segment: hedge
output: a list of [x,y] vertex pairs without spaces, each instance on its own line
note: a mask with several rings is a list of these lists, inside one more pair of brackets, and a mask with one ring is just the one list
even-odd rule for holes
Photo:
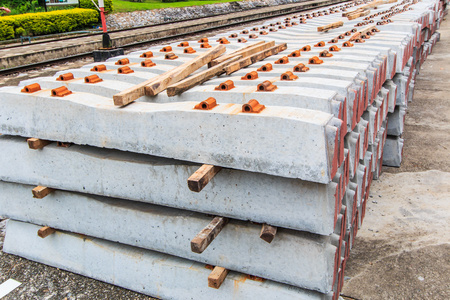
[[99,15],[98,11],[91,9],[84,9],[76,8],[76,9],[52,11],[53,12],[32,13],[19,15],[5,16],[0,17],[0,40],[11,39],[15,37],[19,37],[25,33],[28,35],[40,35],[66,32],[91,26],[98,23],[98,19]]
[[[91,0],[79,0],[81,9],[82,8],[86,8],[93,9],[97,10],[96,6],[93,4]],[[104,8],[105,12],[110,13],[113,11],[113,1],[111,0],[104,0]],[[94,0],[96,3],[98,6],[98,0]]]

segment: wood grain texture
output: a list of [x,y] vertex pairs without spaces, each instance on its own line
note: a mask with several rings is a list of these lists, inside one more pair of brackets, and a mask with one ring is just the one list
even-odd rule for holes
[[211,243],[217,236],[225,226],[228,222],[228,218],[220,217],[215,217],[198,235],[191,240],[191,248],[192,252],[198,253],[202,253]]
[[37,233],[38,236],[42,238],[45,238],[50,235],[54,233],[56,230],[50,227],[46,226],[41,228],[40,228]]
[[190,190],[196,192],[200,192],[209,182],[222,168],[218,166],[208,165],[205,164],[200,167],[197,171],[188,178],[188,186]]
[[154,96],[165,90],[168,86],[181,80],[182,80],[203,66],[207,64],[214,59],[218,57],[226,51],[226,47],[223,45],[218,45],[203,53],[198,56],[192,60],[180,66],[175,68],[171,73],[167,74],[168,72],[158,76],[150,83],[145,86],[145,94],[150,96]]
[[42,186],[38,186],[34,188],[33,187],[32,193],[34,198],[42,199],[55,190],[51,188]]
[[221,267],[216,266],[213,270],[208,277],[208,286],[212,288],[218,289],[221,285],[225,279],[229,271],[229,270],[226,269]]
[[228,75],[241,69],[261,60],[262,60],[268,57],[279,53],[287,49],[287,45],[288,44],[284,43],[269,48],[242,59],[234,63],[233,63],[226,67],[226,74]]
[[260,238],[267,242],[267,243],[271,243],[275,237],[277,231],[277,227],[271,226],[267,224],[263,224],[261,230],[260,234]]
[[[164,87],[183,79],[196,70],[219,56],[226,51],[225,45],[218,45],[203,53],[195,58],[179,66],[160,75],[147,80],[139,84],[125,90],[113,96],[114,105],[119,106],[124,106],[145,95],[155,95],[157,91],[162,91]],[[148,85],[148,93],[146,88]]]
[[214,77],[225,73],[225,67],[229,64],[238,60],[243,57],[239,55],[231,58],[217,65],[206,70],[193,75],[187,78],[172,85],[168,86],[167,91],[168,96],[170,97],[178,95],[192,88],[205,82]]
[[28,138],[27,141],[29,148],[32,149],[36,150],[44,148],[47,145],[51,143],[52,143],[52,141],[39,139],[37,138]]

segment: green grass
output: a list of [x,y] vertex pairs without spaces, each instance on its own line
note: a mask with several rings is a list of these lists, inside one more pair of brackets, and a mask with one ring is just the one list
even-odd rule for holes
[[240,0],[214,0],[192,1],[186,1],[178,2],[164,3],[159,0],[145,0],[141,3],[137,2],[133,2],[118,0],[113,0],[114,12],[128,12],[140,10],[148,10],[165,8],[172,7],[180,7],[201,5],[219,3],[234,2]]

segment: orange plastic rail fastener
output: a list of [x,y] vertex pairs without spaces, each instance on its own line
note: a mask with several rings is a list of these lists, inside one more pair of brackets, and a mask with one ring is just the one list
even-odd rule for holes
[[263,82],[259,84],[258,83],[257,89],[258,91],[265,92],[270,92],[275,90],[276,88],[277,90],[277,86],[272,84],[272,82],[268,80],[267,80]]
[[147,51],[149,52],[144,52],[144,53],[140,55],[140,57],[147,58],[153,57],[153,52],[151,51]]
[[265,105],[260,104],[257,100],[253,99],[250,100],[250,101],[242,106],[242,112],[247,113],[259,113],[263,110],[265,109]]
[[55,80],[62,81],[66,81],[74,79],[74,75],[71,73],[64,73],[66,74],[62,74]]
[[128,58],[123,58],[125,59],[120,59],[114,64],[117,65],[125,65],[130,63]]
[[264,65],[257,69],[257,71],[267,72],[272,70],[273,69],[272,64],[268,63]]
[[68,88],[64,86],[62,86],[51,90],[51,95],[55,97],[62,97],[66,96],[73,93],[71,92],[73,91],[68,90]]
[[152,67],[156,65],[151,59],[147,59],[143,61],[142,60],[141,65],[143,67]]
[[28,85],[24,87],[21,91],[21,92],[28,93],[33,93],[38,91],[42,89],[41,88],[39,84],[38,83],[35,83]]
[[309,59],[309,64],[322,64],[323,62],[324,61],[320,59],[316,56],[313,56],[313,57]]
[[218,105],[216,102],[216,99],[212,97],[209,97],[209,98],[201,102],[194,107],[194,109],[206,110],[210,110]]
[[234,82],[232,80],[228,80],[220,84],[218,85],[220,86],[215,87],[215,90],[226,91],[233,89],[235,86],[234,87]]
[[102,71],[106,71],[107,69],[105,65],[101,64],[102,65],[97,65],[93,67],[90,71],[100,72]]
[[241,77],[241,80],[254,80],[258,78],[258,73],[256,71],[252,71],[248,73],[245,76]]
[[97,75],[95,73],[94,75],[86,76],[84,79],[85,83],[95,84],[96,83],[104,81]]

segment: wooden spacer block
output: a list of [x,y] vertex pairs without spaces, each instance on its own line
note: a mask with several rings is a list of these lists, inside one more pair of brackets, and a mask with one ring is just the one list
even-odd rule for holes
[[42,186],[36,186],[32,191],[33,197],[36,198],[41,199],[45,197],[56,189],[54,189],[51,188]]
[[213,270],[208,277],[208,286],[212,288],[218,289],[221,285],[225,279],[229,271],[229,270],[226,269],[221,267],[216,266]]
[[197,171],[188,178],[188,186],[190,190],[196,192],[200,192],[209,182],[209,181],[223,168],[218,166],[208,165],[205,164],[200,167]]
[[46,226],[41,228],[40,228],[37,233],[39,237],[44,238],[45,238],[50,235],[54,233],[56,230],[50,227]]
[[263,224],[262,227],[260,234],[260,238],[267,242],[267,243],[271,243],[273,240],[275,236],[277,231],[277,227],[272,226],[265,224]]
[[191,248],[192,252],[198,253],[202,253],[211,243],[217,236],[228,222],[228,218],[220,217],[215,217],[198,235],[191,240]]
[[52,142],[53,141],[39,139],[37,138],[30,138],[26,140],[30,149],[34,149],[35,150],[44,148],[44,147]]

